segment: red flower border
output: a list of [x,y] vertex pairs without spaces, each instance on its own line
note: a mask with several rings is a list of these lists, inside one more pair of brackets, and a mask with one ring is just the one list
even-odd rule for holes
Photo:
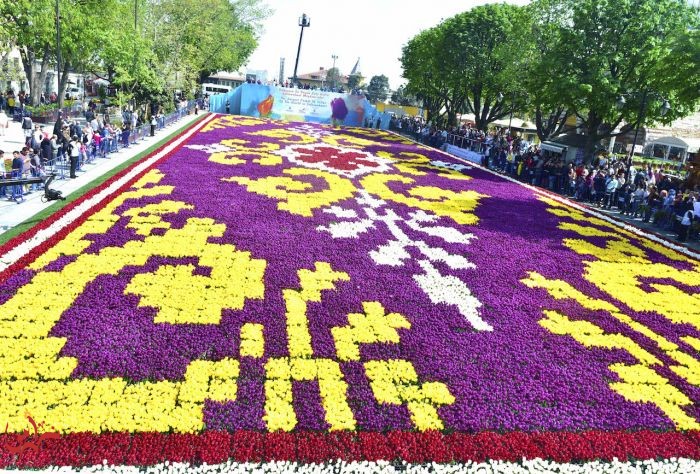
[[412,463],[484,462],[488,459],[516,462],[524,458],[530,459],[539,458],[560,462],[612,461],[640,460],[677,457],[700,460],[700,431],[679,432],[625,431],[546,432],[476,433],[409,432],[397,431],[387,433],[371,432],[320,432],[266,433],[247,431],[227,432],[209,431],[201,434],[127,433],[107,433],[101,434],[77,433],[46,440],[38,450],[30,449],[15,456],[6,448],[16,446],[25,438],[23,434],[0,434],[0,468],[46,468],[52,466],[69,466],[78,467],[102,464],[154,465],[165,461],[214,464],[232,460],[238,462],[294,461],[302,463],[320,463],[333,460],[356,461],[401,460]]
[[[91,198],[131,171],[134,163],[111,177],[100,185],[88,191],[84,195],[73,201],[35,226],[23,233],[19,234],[0,246],[0,255],[4,255],[11,250],[43,230],[48,228],[55,222],[86,200]],[[8,278],[18,270],[27,266],[37,257],[80,225],[90,216],[104,207],[110,198],[105,198],[100,204],[94,206],[77,219],[9,266],[4,270],[0,272],[0,285]],[[146,160],[159,153],[165,148],[190,130],[209,118],[214,119],[213,114],[207,114],[196,120],[170,140],[140,159],[139,162]],[[114,193],[117,194],[129,188],[145,174],[170,155],[165,155],[128,181]],[[173,152],[177,151],[185,144],[186,140],[174,148]]]

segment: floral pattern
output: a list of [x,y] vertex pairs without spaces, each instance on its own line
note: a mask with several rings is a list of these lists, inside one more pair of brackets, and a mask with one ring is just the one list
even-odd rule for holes
[[[220,441],[231,447],[212,457],[212,462],[277,460],[315,462],[339,458],[330,446],[340,446],[346,461],[402,459],[410,463],[548,458],[575,462],[617,458],[700,457],[700,260],[439,152],[379,131],[222,116],[208,118],[197,131],[112,193],[0,274],[0,418],[9,428],[0,439],[0,466],[88,465],[92,460],[72,458],[70,451],[85,442],[111,462],[130,464],[206,460]],[[25,459],[2,452],[25,427],[27,412],[63,435]],[[141,460],[110,455],[122,442]],[[266,455],[244,456],[246,445],[255,452],[263,442]]]

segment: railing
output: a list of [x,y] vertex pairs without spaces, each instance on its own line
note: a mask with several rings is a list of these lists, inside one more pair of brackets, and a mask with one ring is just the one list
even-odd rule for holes
[[[14,121],[21,122],[24,116],[29,115],[35,122],[44,123],[49,123],[56,122],[60,114],[65,119],[80,117],[84,117],[86,110],[82,101],[76,101],[71,106],[60,109],[49,110],[38,113],[31,113],[25,109],[23,110],[16,109],[12,117]],[[202,111],[205,102],[201,99],[187,101],[186,106],[178,107],[176,111],[167,115],[178,114],[176,119],[172,119],[167,123],[172,123],[188,113],[193,112],[196,106]],[[115,106],[106,106],[100,103],[95,109],[95,114],[102,114],[110,110],[115,108]]]
[[467,137],[455,134],[448,134],[448,137],[446,143],[456,146],[463,149],[468,149],[475,152],[480,153],[484,153],[487,148],[487,144],[480,139],[469,138]]
[[[488,149],[489,145],[482,141],[482,139],[470,138],[456,134],[448,134],[447,139],[443,142],[441,142],[442,145],[447,144],[456,146],[463,149],[467,149],[483,155]],[[428,138],[422,134],[422,130],[409,131],[395,128],[394,131],[414,139],[425,144],[430,144]]]
[[[128,132],[124,131],[104,137],[100,141],[100,145],[96,146],[92,143],[88,144],[85,152],[81,152],[76,171],[83,171],[85,165],[93,164],[97,158],[109,158],[109,155],[129,146],[137,144],[150,135],[150,122]],[[59,149],[54,156],[43,163],[43,172],[48,174],[55,173],[57,179],[65,179],[70,169],[70,157]],[[157,119],[156,130],[161,130],[176,122],[194,109],[195,101],[191,101],[187,106]],[[0,198],[4,193],[18,202],[23,200],[21,186],[3,184],[2,173],[0,173]],[[14,178],[22,177],[18,175]]]

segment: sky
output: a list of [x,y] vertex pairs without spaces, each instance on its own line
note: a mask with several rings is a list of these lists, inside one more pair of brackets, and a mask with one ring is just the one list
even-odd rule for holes
[[[486,0],[356,0],[349,2],[340,2],[332,0],[262,0],[273,12],[264,22],[259,45],[242,70],[268,70],[268,81],[278,77],[280,58],[285,57],[285,79],[293,75],[300,30],[298,19],[305,12],[311,19],[311,26],[304,29],[297,75],[318,71],[322,67],[329,70],[333,65],[332,55],[337,55],[336,66],[341,74],[348,75],[359,56],[361,72],[367,82],[372,76],[383,74],[389,78],[389,86],[393,90],[406,82],[401,76],[402,71],[399,59],[404,45],[419,32],[437,25],[443,20],[477,5],[497,2]],[[524,5],[529,0],[510,0],[506,3]]]

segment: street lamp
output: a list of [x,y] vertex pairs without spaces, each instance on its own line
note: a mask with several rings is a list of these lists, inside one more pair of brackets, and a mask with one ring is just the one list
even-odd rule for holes
[[[647,101],[650,95],[657,97],[663,101],[660,111],[662,117],[666,115],[671,109],[669,101],[656,92],[648,89],[645,89],[642,95],[637,123],[631,151],[628,157],[626,176],[626,182],[629,182],[630,176],[630,171],[641,125],[644,121],[646,117],[647,105]],[[617,100],[617,106],[621,109],[625,107],[627,102],[625,98],[625,94],[621,94]]]
[[56,0],[55,4],[56,20],[56,43],[57,65],[57,86],[58,106],[59,110],[63,107],[63,98],[60,89],[60,82],[61,60],[61,44],[60,25],[60,21],[59,0]]
[[[509,137],[512,133],[511,127],[512,125],[512,121],[514,110],[514,105],[516,94],[515,90],[514,92],[513,90],[511,97],[511,103],[510,114],[508,130]],[[505,96],[502,92],[499,92],[497,96],[497,102],[502,102]]]
[[336,84],[336,77],[338,76],[337,72],[335,68],[336,61],[338,58],[338,56],[334,54],[332,55],[333,63],[333,69],[332,67],[333,75],[333,79],[332,77],[333,83],[333,87],[332,85],[333,92],[335,92]]
[[515,92],[515,91],[512,92],[511,103],[511,107],[510,114],[508,131],[508,135],[511,136],[512,134],[511,128],[513,115],[514,110]]
[[302,14],[298,21],[298,24],[301,28],[299,41],[298,46],[293,77],[293,84],[297,84],[297,71],[300,52],[302,41],[304,28],[310,26],[310,18],[306,14]]

